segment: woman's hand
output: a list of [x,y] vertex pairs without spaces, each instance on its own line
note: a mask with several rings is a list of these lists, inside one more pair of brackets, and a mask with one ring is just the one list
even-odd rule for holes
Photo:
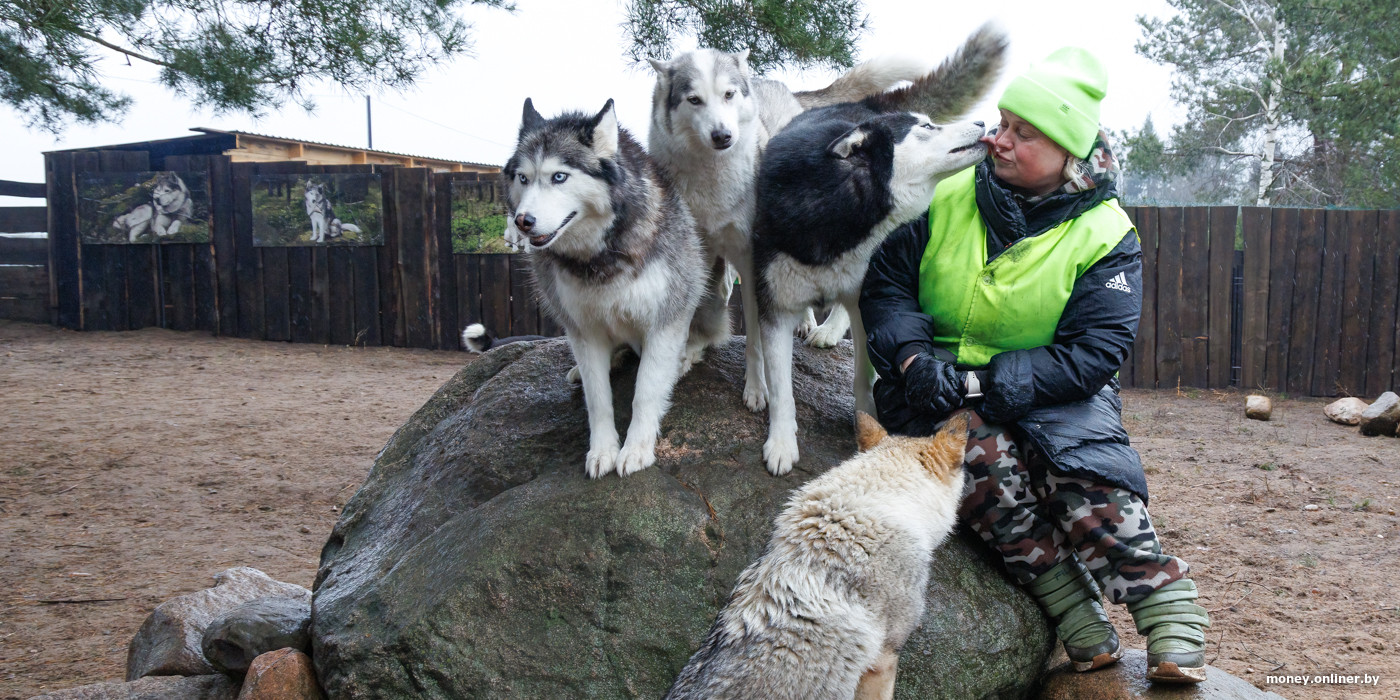
[[903,374],[906,400],[911,408],[936,415],[944,415],[964,405],[966,377],[964,372],[960,372],[951,364],[927,354],[918,354],[906,362]]

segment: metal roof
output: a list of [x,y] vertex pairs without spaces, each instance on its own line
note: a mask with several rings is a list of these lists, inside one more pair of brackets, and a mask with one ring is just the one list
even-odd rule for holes
[[222,134],[238,136],[249,136],[267,139],[355,151],[361,151],[368,154],[378,154],[443,162],[450,162],[484,168],[500,168],[500,165],[474,162],[455,159],[395,152],[308,140],[243,131],[233,130],[225,130],[202,127],[195,127],[190,130],[208,134]]

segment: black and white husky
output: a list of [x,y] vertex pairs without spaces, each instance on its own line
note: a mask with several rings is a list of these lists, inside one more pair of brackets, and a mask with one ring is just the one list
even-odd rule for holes
[[754,259],[769,402],[769,435],[763,450],[769,472],[785,475],[799,458],[792,387],[792,333],[807,307],[836,303],[847,309],[856,348],[856,409],[873,415],[872,379],[857,301],[870,257],[893,229],[927,209],[938,181],[983,159],[985,152],[981,122],[937,124],[927,115],[955,116],[969,109],[997,79],[1007,44],[1002,33],[985,26],[972,35],[956,54],[910,86],[853,103],[824,107],[800,114],[768,145],[757,180],[758,203],[754,229]]
[[[685,369],[685,348],[690,321],[704,293],[706,261],[690,212],[656,165],[627,131],[620,129],[611,99],[596,116],[573,112],[545,120],[526,99],[516,151],[504,168],[507,186],[508,231],[529,242],[529,258],[543,307],[565,329],[581,379],[590,424],[590,445],[585,464],[587,475],[597,478],[614,470],[624,476],[652,465],[659,423],[668,407],[673,386]],[[620,449],[608,372],[614,348],[630,346],[640,357],[630,426]]]
[[[667,62],[650,61],[658,75],[654,89],[648,147],[652,156],[668,172],[691,211],[710,257],[710,293],[696,315],[686,353],[690,361],[699,361],[705,348],[729,337],[728,297],[733,281],[725,266],[726,261],[740,276],[744,316],[747,328],[744,401],[752,411],[762,410],[767,401],[758,329],[757,305],[752,276],[751,227],[755,203],[754,184],[761,152],[771,137],[805,109],[857,100],[883,91],[902,80],[912,80],[925,72],[926,66],[895,57],[862,63],[822,90],[794,93],[780,82],[753,77],[747,62],[748,50],[735,54],[706,49],[683,54]],[[837,311],[819,331],[813,318],[807,328],[812,345],[830,347],[846,333],[845,314]]]

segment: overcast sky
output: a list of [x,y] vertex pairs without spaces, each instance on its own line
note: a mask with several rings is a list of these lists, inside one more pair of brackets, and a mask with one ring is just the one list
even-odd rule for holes
[[[645,143],[653,75],[649,65],[630,66],[624,58],[626,43],[621,27],[626,0],[517,0],[518,13],[469,6],[463,11],[476,28],[473,54],[430,69],[410,92],[372,95],[374,146],[379,150],[495,164],[504,163],[512,149],[524,98],[530,97],[546,116],[568,109],[599,110],[608,98],[615,98],[621,123]],[[972,116],[992,123],[996,120],[995,101],[1008,77],[1063,45],[1079,45],[1095,51],[1109,66],[1109,91],[1101,112],[1103,125],[1116,130],[1138,127],[1150,112],[1160,131],[1178,119],[1180,111],[1168,97],[1171,71],[1137,56],[1133,48],[1140,35],[1135,15],[1165,16],[1172,11],[1162,0],[1140,2],[1008,1],[992,3],[865,0],[870,30],[858,41],[858,60],[891,53],[922,57],[934,66],[985,21],[996,20],[1010,36],[1008,74]],[[98,65],[111,87],[133,96],[134,105],[119,124],[70,128],[60,136],[28,129],[16,111],[0,106],[0,180],[43,181],[42,152],[185,136],[190,127],[203,126],[360,147],[366,144],[365,98],[326,84],[312,91],[318,104],[314,114],[290,104],[258,121],[240,114],[217,115],[195,109],[155,83],[155,69],[111,55]],[[821,88],[836,75],[829,71],[812,71],[772,74],[797,89]],[[34,201],[0,197],[0,205],[30,204]]]

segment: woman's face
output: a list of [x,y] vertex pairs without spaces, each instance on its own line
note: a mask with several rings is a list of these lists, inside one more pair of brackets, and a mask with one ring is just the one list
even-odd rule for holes
[[996,134],[983,137],[982,141],[987,144],[994,161],[994,171],[997,176],[1010,185],[1029,191],[1036,195],[1047,194],[1062,185],[1066,180],[1063,171],[1069,155],[1067,151],[1028,122],[1013,113],[1002,108],[1000,125]]

